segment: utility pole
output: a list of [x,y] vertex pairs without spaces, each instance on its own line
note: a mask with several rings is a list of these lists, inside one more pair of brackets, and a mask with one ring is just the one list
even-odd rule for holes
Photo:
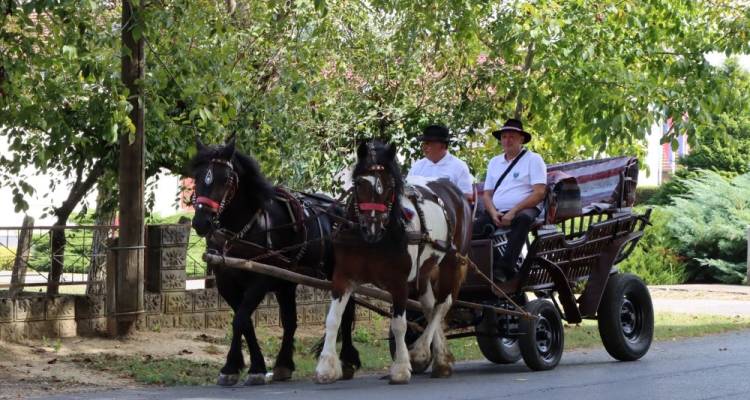
[[144,311],[144,192],[145,178],[144,157],[145,153],[144,92],[142,85],[145,73],[144,39],[139,34],[137,40],[133,33],[135,28],[143,33],[142,6],[138,1],[135,6],[130,0],[122,0],[122,82],[129,91],[129,101],[132,106],[132,110],[129,116],[136,128],[134,136],[129,131],[121,132],[119,139],[120,152],[119,163],[119,240],[113,249],[116,255],[115,276],[110,278],[114,284],[114,293],[108,293],[108,296],[116,296],[109,303],[115,310],[108,310],[108,333],[113,336],[121,336],[131,334],[135,329],[137,319]]

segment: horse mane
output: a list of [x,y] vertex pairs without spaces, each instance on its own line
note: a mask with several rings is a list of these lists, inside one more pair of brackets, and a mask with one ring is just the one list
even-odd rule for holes
[[362,154],[358,154],[358,159],[352,173],[352,180],[361,175],[367,173],[370,167],[375,164],[383,165],[384,170],[391,175],[394,181],[395,199],[390,212],[389,217],[388,232],[398,240],[405,240],[406,236],[403,218],[403,211],[400,199],[404,191],[404,180],[395,156],[395,147],[391,144],[386,144],[377,139],[373,139],[365,143],[372,143],[374,150],[374,161],[369,152],[362,158]]

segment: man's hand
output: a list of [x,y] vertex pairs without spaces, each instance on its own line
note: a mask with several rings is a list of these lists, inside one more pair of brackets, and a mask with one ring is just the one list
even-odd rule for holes
[[511,210],[506,213],[502,215],[499,226],[509,226],[511,225],[512,221],[515,217],[515,212]]
[[499,212],[493,212],[495,213],[491,213],[490,216],[494,225],[498,227],[502,226],[502,222],[503,214]]

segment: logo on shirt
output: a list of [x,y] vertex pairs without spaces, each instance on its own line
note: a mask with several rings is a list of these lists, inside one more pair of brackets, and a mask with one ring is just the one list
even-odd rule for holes
[[519,172],[514,172],[513,174],[513,178],[516,179],[518,178],[519,174]]

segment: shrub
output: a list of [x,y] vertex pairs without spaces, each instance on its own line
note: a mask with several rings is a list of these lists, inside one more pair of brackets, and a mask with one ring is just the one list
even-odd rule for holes
[[[672,243],[667,230],[668,214],[659,207],[654,207],[651,216],[651,225],[646,228],[644,234],[632,254],[617,266],[621,271],[633,273],[639,276],[649,285],[670,284],[678,284],[684,282],[684,266],[680,258],[672,248]],[[645,210],[639,208],[639,213]]]
[[687,258],[686,266],[687,280],[699,282],[718,282],[734,284],[742,283],[746,275],[747,245],[746,230],[750,223],[750,174],[739,175],[730,181],[713,171],[700,171],[697,178],[684,180],[689,189],[688,193],[674,198],[674,205],[665,208],[669,215],[667,230],[670,236],[674,238],[675,250],[681,255]]
[[15,259],[15,252],[12,250],[0,244],[0,270],[11,270]]
[[636,190],[636,205],[651,204],[650,201],[653,196],[659,191],[659,186],[638,186]]

